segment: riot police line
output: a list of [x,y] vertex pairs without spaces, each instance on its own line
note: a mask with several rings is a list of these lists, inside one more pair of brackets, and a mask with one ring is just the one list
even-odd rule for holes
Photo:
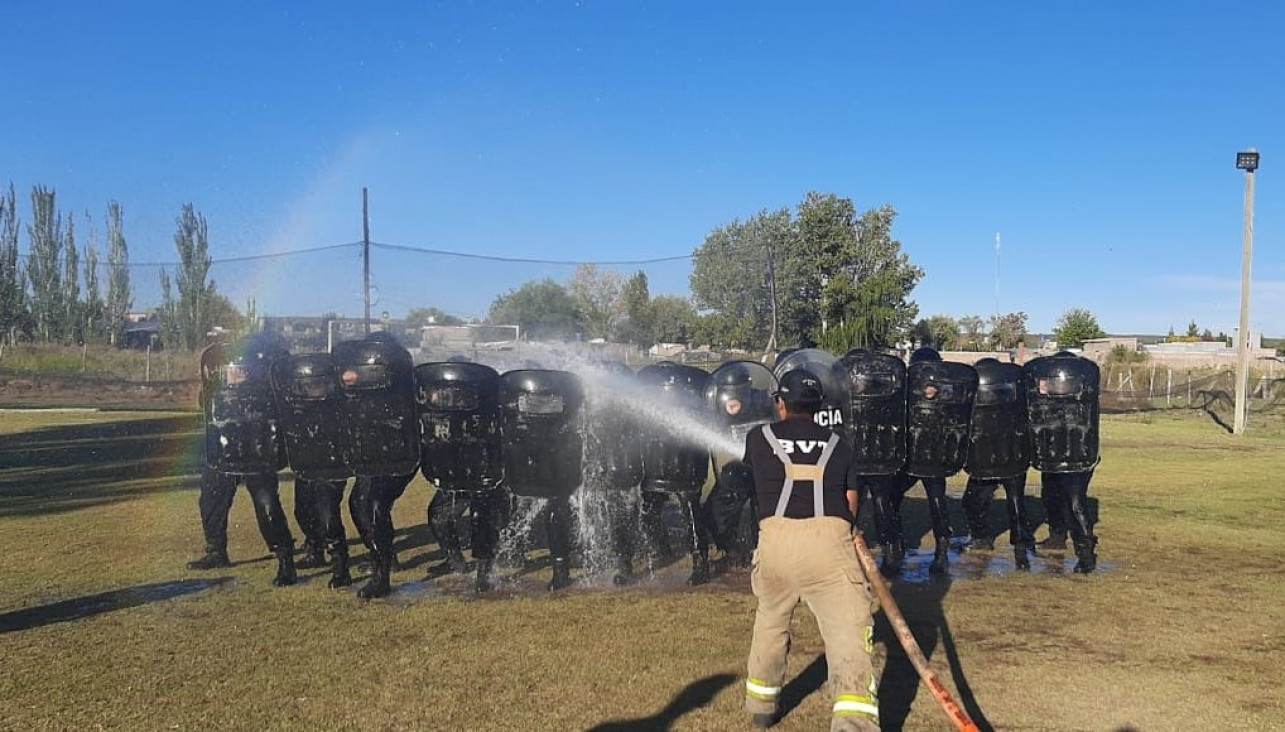
[[[944,570],[950,529],[945,510],[945,479],[963,469],[971,476],[963,502],[976,545],[989,540],[983,519],[995,486],[1004,485],[1017,564],[1027,568],[1034,543],[1021,506],[1027,467],[1042,471],[1046,493],[1056,496],[1047,512],[1074,538],[1080,571],[1091,571],[1097,562],[1085,496],[1098,453],[1098,371],[1093,362],[1063,352],[1018,366],[985,359],[975,367],[921,354],[909,366],[894,356],[856,349],[839,358],[815,348],[783,353],[772,370],[753,361],[729,361],[711,372],[669,361],[635,371],[620,363],[575,371],[538,368],[505,371],[460,359],[415,365],[408,351],[387,334],[375,333],[362,340],[339,342],[330,353],[290,354],[281,338],[260,333],[235,344],[210,346],[202,355],[202,400],[207,436],[200,508],[207,550],[192,568],[228,567],[226,523],[232,495],[241,481],[251,492],[261,533],[278,563],[274,585],[295,583],[294,544],[278,496],[278,472],[289,466],[297,481],[295,515],[306,535],[305,566],[329,566],[332,588],[353,583],[340,508],[346,483],[353,478],[348,509],[369,556],[370,577],[357,592],[364,598],[387,595],[397,565],[391,509],[418,471],[435,487],[427,520],[452,572],[469,572],[461,539],[469,535],[476,591],[491,590],[499,564],[522,564],[531,531],[515,514],[529,515],[543,524],[552,568],[551,590],[570,585],[573,552],[587,550],[577,532],[574,504],[602,517],[604,554],[615,585],[631,583],[638,558],[649,573],[675,558],[665,514],[671,496],[679,506],[683,549],[691,558],[690,584],[708,582],[710,540],[734,563],[748,564],[756,541],[754,486],[742,460],[745,435],[756,425],[774,420],[771,394],[780,375],[801,367],[822,381],[827,402],[815,419],[850,438],[883,552],[883,569],[895,574],[905,553],[899,510],[905,494],[918,480],[926,487],[937,547],[933,570]],[[713,487],[701,501],[712,467]]]

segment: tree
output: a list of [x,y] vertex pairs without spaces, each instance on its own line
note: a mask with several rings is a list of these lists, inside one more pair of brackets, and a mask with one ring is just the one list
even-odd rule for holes
[[633,344],[645,349],[657,342],[653,335],[652,312],[650,308],[651,302],[647,275],[642,271],[638,271],[622,284],[616,309],[621,315],[612,338],[621,342]]
[[105,304],[105,315],[111,343],[118,345],[123,343],[126,320],[126,316],[133,305],[128,265],[129,255],[123,227],[123,213],[120,204],[112,200],[108,205],[108,225],[109,277],[107,298]]
[[83,307],[80,299],[79,278],[79,259],[76,244],[74,220],[69,216],[66,221],[64,244],[63,274],[62,279],[63,286],[61,319],[64,335],[77,343],[82,343],[84,339],[82,320]]
[[33,221],[28,226],[29,256],[26,270],[31,287],[31,313],[36,336],[46,342],[60,342],[64,335],[65,305],[63,301],[62,270],[62,250],[64,242],[63,220],[57,211],[55,190],[36,185],[31,194]]
[[488,320],[494,324],[517,324],[529,340],[572,339],[580,330],[580,315],[576,303],[563,286],[549,278],[529,282],[496,298],[491,305]]
[[234,338],[251,333],[257,324],[254,316],[255,306],[253,298],[249,299],[247,303],[247,314],[243,315],[235,306],[228,297],[220,293],[215,292],[208,298],[206,306],[211,329],[218,328],[231,334]]
[[100,340],[107,334],[103,317],[105,309],[99,285],[98,275],[99,257],[96,232],[91,228],[89,240],[86,245],[84,270],[85,288],[85,298],[82,308],[82,326],[86,338]]
[[618,312],[616,308],[622,287],[622,276],[614,270],[599,270],[594,264],[582,264],[577,267],[567,285],[567,291],[578,307],[587,338],[608,338],[613,321],[617,320]]
[[16,205],[16,193],[12,182],[6,194],[0,197],[0,341],[13,343],[27,318],[27,308],[25,284],[19,261],[19,231],[20,225]]
[[161,327],[161,341],[165,348],[174,348],[182,341],[182,333],[177,304],[173,297],[171,279],[166,269],[162,268],[159,273],[162,296],[161,306],[158,310],[158,316]]
[[[773,336],[773,314],[775,303],[783,303],[793,296],[790,276],[774,277],[776,256],[789,248],[793,235],[789,210],[783,209],[775,212],[763,211],[745,222],[734,221],[711,232],[695,251],[693,270],[689,280],[694,306],[703,314],[717,317],[704,318],[704,336],[716,345],[746,348],[761,347]],[[774,281],[778,287],[774,294],[772,285]]]
[[1200,332],[1196,322],[1194,319],[1189,322],[1186,333],[1186,336],[1194,340],[1199,336]]
[[1027,333],[1027,316],[1025,312],[1018,311],[1001,316],[994,316],[990,319],[991,329],[990,339],[992,347],[996,349],[1004,349],[1013,348],[1023,342]]
[[211,261],[208,251],[208,225],[204,217],[195,211],[191,203],[184,205],[176,220],[177,228],[174,239],[181,264],[174,280],[179,294],[173,315],[177,320],[177,330],[181,344],[192,351],[202,347],[212,324],[209,302],[216,292],[215,282],[207,281]]
[[695,309],[687,299],[675,296],[658,296],[651,301],[649,306],[655,342],[676,343],[688,343],[694,336],[697,317]]
[[410,309],[405,318],[405,322],[408,327],[420,327],[431,324],[440,325],[462,325],[465,321],[461,318],[449,314],[436,307],[421,307]]
[[938,350],[953,350],[956,346],[960,336],[960,328],[958,322],[953,318],[947,315],[935,315],[927,319],[922,319],[916,323],[912,333],[924,345],[928,345]]
[[1059,348],[1081,348],[1086,340],[1105,337],[1105,333],[1100,327],[1096,318],[1089,310],[1081,308],[1073,308],[1066,311],[1059,317],[1053,334]]
[[985,340],[984,335],[986,321],[976,315],[969,315],[960,318],[958,323],[966,340],[966,349],[972,351],[978,351],[983,349]]

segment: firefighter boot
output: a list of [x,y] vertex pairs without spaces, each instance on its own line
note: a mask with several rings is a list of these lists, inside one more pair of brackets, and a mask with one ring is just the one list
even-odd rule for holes
[[692,553],[692,572],[688,579],[688,584],[694,586],[704,584],[710,582],[710,568],[708,556],[704,553],[700,552]]
[[947,573],[949,564],[949,539],[938,539],[935,546],[934,557],[930,564],[929,569],[930,573],[937,574]]
[[1096,567],[1097,559],[1095,551],[1096,538],[1091,536],[1075,542],[1075,550],[1078,560],[1073,570],[1076,573],[1085,574],[1093,572]]
[[902,563],[905,553],[904,543],[901,539],[883,545],[881,560],[880,571],[884,576],[891,577],[895,576],[900,573]]
[[186,564],[187,568],[197,570],[205,570],[230,567],[231,563],[228,557],[225,546],[207,545],[203,556]]
[[298,582],[293,553],[293,545],[273,547],[273,551],[278,563],[277,573],[272,582],[274,586],[280,587],[292,585]]
[[553,591],[563,589],[571,585],[569,561],[567,558],[553,558],[553,576],[548,586],[548,590]]
[[323,548],[319,543],[315,543],[310,539],[306,539],[304,545],[304,556],[296,562],[295,566],[299,569],[313,569],[326,567],[327,563]]
[[387,596],[391,592],[390,579],[391,569],[389,561],[381,557],[375,557],[372,562],[371,575],[367,582],[358,590],[358,596],[363,599],[369,599]]
[[490,576],[493,568],[493,559],[487,559],[480,559],[477,561],[475,585],[474,589],[476,593],[483,593],[492,590],[492,585]]
[[348,546],[343,542],[336,542],[331,550],[331,577],[328,583],[329,588],[338,588],[350,586],[353,581],[349,569]]

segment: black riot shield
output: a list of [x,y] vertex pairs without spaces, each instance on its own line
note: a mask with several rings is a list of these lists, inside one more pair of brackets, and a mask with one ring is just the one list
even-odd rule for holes
[[341,414],[345,399],[340,386],[339,374],[329,353],[309,353],[291,356],[278,360],[273,370],[273,386],[284,441],[291,468],[299,477],[311,480],[332,480],[348,478],[351,474],[346,464],[347,430]]
[[841,361],[847,379],[849,398],[847,433],[851,440],[856,471],[862,475],[890,475],[900,471],[907,459],[907,373],[905,363],[897,357],[854,348]]
[[731,444],[724,446],[716,445],[711,451],[715,471],[721,483],[734,490],[742,491],[747,487],[730,483],[743,483],[747,473],[738,465],[743,457],[746,437],[755,426],[775,422],[776,414],[771,393],[776,389],[776,378],[769,369],[759,363],[741,360],[724,363],[711,374],[705,397],[707,407],[713,415],[713,419],[731,439]]
[[1021,366],[988,358],[977,361],[978,386],[971,420],[969,450],[966,469],[971,477],[987,479],[1009,477],[1025,473],[1030,463],[1030,448],[1026,397]]
[[643,461],[644,473],[642,488],[648,491],[688,493],[701,490],[709,476],[710,458],[708,448],[701,440],[701,432],[708,427],[708,419],[704,407],[704,396],[710,375],[701,369],[666,361],[645,367],[637,373],[644,390],[654,395],[656,408],[654,416],[643,425]]
[[514,495],[539,498],[569,497],[581,483],[583,448],[583,386],[578,376],[570,372],[558,370],[525,369],[507,372],[501,376],[499,393],[503,466],[506,486]]
[[423,364],[415,367],[416,403],[420,425],[421,471],[426,479],[445,490],[479,491],[493,488],[502,478],[499,396],[500,375],[494,368],[481,364],[455,361]]
[[839,360],[835,356],[824,350],[813,348],[806,348],[793,351],[776,362],[773,372],[777,380],[790,370],[803,369],[817,376],[821,381],[824,394],[823,407],[814,414],[814,419],[818,425],[831,428],[846,436],[847,411],[848,407],[847,380],[845,371]]
[[1041,472],[1060,473],[1084,472],[1094,467],[1099,461],[1099,368],[1093,361],[1067,353],[1038,358],[1027,363],[1024,367],[1032,449],[1031,464]]
[[622,490],[640,486],[643,477],[641,417],[624,397],[637,391],[637,377],[627,365],[616,362],[603,364],[595,369],[586,390],[584,450],[584,482],[586,487]]
[[280,432],[272,388],[271,371],[274,363],[288,354],[287,346],[279,336],[256,334],[231,345],[216,344],[203,350],[201,363],[203,408],[206,420],[206,464],[217,472],[232,474],[259,474],[274,473],[286,466],[286,454]]
[[381,332],[360,340],[339,342],[333,347],[332,357],[339,375],[344,398],[342,416],[347,431],[346,452],[348,467],[354,475],[361,477],[405,475],[414,472],[419,463],[420,449],[414,394],[413,362],[408,351],[394,340]]
[[969,425],[978,382],[977,371],[969,364],[938,361],[923,361],[909,365],[907,371],[907,458],[905,472],[914,477],[947,477],[959,471],[966,462],[969,444]]

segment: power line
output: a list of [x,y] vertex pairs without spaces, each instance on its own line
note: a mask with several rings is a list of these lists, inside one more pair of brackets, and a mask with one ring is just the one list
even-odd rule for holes
[[635,260],[589,261],[557,260],[533,258],[509,257],[460,252],[402,245],[371,242],[372,246],[382,249],[401,251],[478,260],[517,263],[561,265],[642,265],[693,259],[693,254]]

